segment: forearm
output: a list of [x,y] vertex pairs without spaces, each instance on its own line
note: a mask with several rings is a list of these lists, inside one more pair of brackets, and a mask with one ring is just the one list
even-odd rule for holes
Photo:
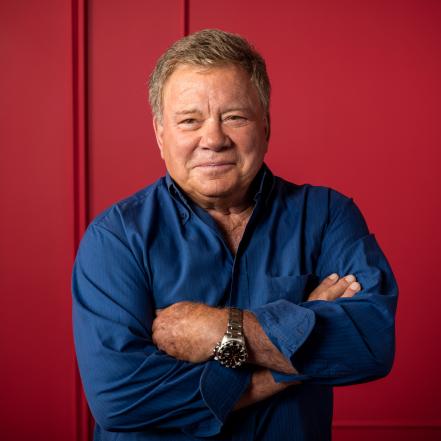
[[[247,341],[250,362],[285,374],[298,374],[290,359],[285,356],[271,341],[254,314],[250,311],[244,311],[244,331]],[[333,301],[340,297],[351,297],[360,290],[360,286],[353,275],[349,275],[345,277],[339,278],[338,274],[334,273],[323,280],[309,296],[307,301],[318,300]]]
[[259,369],[254,372],[251,378],[251,381],[247,389],[235,406],[233,410],[237,410],[268,398],[282,391],[292,385],[299,384],[299,382],[282,382],[276,383],[269,369]]
[[244,311],[244,332],[246,340],[248,353],[248,362],[254,364],[286,374],[296,374],[297,372],[290,361],[274,346],[266,334],[263,330],[254,314],[249,311]]
[[[274,344],[293,364],[302,375],[302,381],[333,385],[348,384],[375,379],[387,374],[392,364],[394,349],[394,332],[393,319],[396,300],[396,294],[392,291],[384,295],[370,293],[369,280],[365,278],[360,281],[366,288],[366,292],[352,298],[342,298],[335,301],[309,301],[298,305],[283,299],[253,310],[262,328]],[[294,321],[290,318],[298,316],[308,317],[308,313],[314,318],[301,327],[298,320]],[[275,381],[291,379],[298,380],[298,376],[284,376],[274,374]]]

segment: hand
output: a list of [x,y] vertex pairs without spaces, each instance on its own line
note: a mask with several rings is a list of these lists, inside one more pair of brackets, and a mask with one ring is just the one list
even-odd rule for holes
[[157,316],[152,325],[152,336],[153,342],[158,348],[174,358],[195,363],[208,360],[212,355],[212,350],[224,334],[227,328],[228,317],[228,313],[227,309],[222,309],[209,306],[204,304],[185,301],[176,303],[166,308],[157,311]]
[[323,280],[308,297],[307,301],[319,300],[332,301],[342,297],[351,297],[361,290],[361,285],[356,280],[355,276],[350,275],[340,278],[335,272]]

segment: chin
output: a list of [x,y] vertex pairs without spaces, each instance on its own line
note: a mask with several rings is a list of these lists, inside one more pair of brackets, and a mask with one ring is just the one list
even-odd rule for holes
[[213,189],[203,187],[205,188],[197,189],[200,194],[208,198],[216,198],[229,197],[235,191],[227,188],[217,188]]
[[199,193],[207,197],[227,197],[234,193],[237,186],[231,184],[231,183],[224,182],[220,179],[218,180],[211,180],[203,185],[199,185],[195,188]]

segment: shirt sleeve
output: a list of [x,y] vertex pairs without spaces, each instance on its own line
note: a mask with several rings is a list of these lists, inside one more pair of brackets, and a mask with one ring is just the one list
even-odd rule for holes
[[351,298],[340,298],[334,301],[313,301],[296,304],[284,299],[261,306],[253,311],[264,330],[275,345],[293,364],[300,375],[288,375],[273,371],[273,377],[277,382],[297,380],[332,385],[352,384],[372,380],[386,375],[391,369],[394,356],[395,340],[394,320],[398,291],[397,285],[391,269],[374,236],[370,233],[360,212],[352,200],[334,191],[330,192],[329,218],[323,233],[321,248],[315,270],[317,281],[336,271],[339,275],[355,274],[363,289]]
[[131,249],[121,229],[113,231],[99,224],[92,224],[88,229],[81,243],[74,266],[73,275],[73,321],[75,345],[80,373],[88,402],[95,420],[103,429],[111,431],[140,431],[150,427],[181,430],[194,436],[209,437],[219,433],[230,411],[249,384],[250,372],[246,369],[233,370],[225,368],[213,361],[195,364],[177,360],[156,348],[151,340],[151,328],[155,310],[143,265]]

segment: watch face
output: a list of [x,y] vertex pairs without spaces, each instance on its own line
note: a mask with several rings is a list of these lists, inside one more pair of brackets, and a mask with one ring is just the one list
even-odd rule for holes
[[237,341],[229,341],[221,345],[217,350],[217,355],[215,358],[224,366],[233,368],[241,366],[247,359],[247,352],[245,346],[241,343]]

